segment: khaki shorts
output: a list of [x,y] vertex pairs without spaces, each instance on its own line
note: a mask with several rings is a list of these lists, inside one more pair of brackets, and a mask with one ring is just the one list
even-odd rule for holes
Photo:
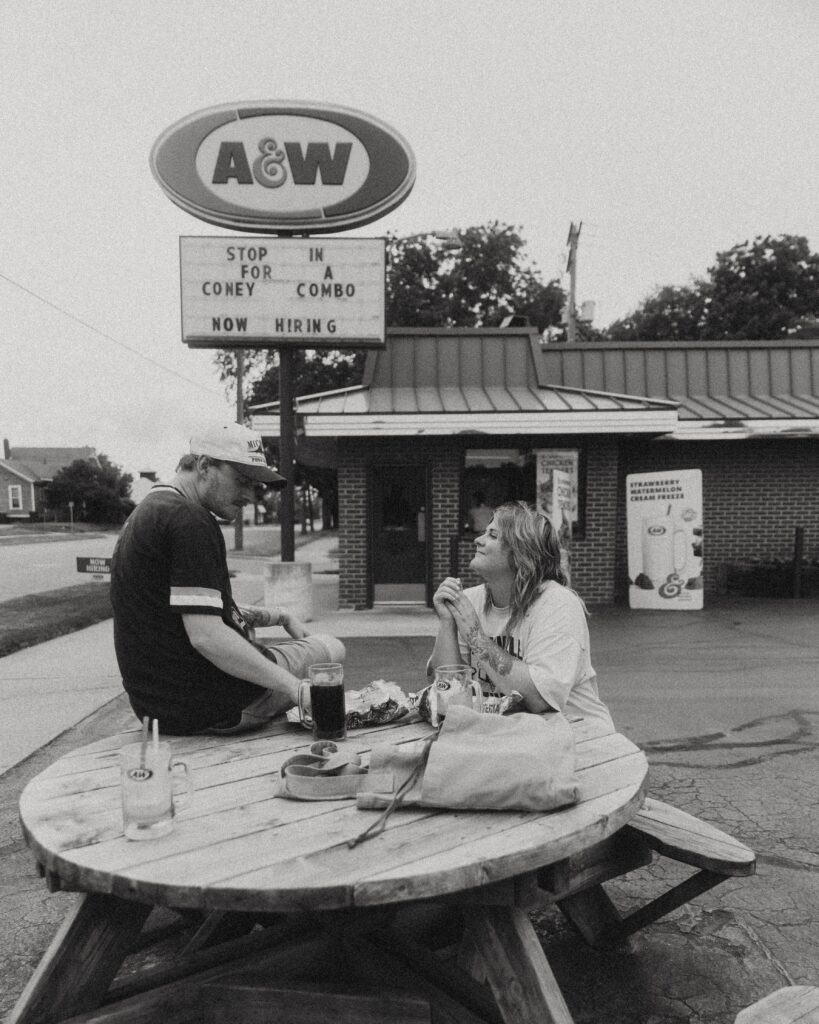
[[[343,662],[346,653],[342,641],[328,634],[314,634],[300,640],[290,639],[265,643],[256,642],[255,646],[269,659],[298,678],[306,677],[309,665],[322,662]],[[259,729],[275,718],[285,713],[292,705],[288,698],[273,690],[266,691],[243,709],[239,722],[229,725],[211,727],[204,731],[209,734],[222,735],[231,735]]]

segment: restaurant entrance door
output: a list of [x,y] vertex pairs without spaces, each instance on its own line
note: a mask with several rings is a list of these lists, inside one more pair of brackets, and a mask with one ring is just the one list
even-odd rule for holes
[[373,598],[375,603],[428,603],[428,518],[430,509],[428,471],[427,466],[386,465],[372,467],[373,512],[371,538],[373,574]]

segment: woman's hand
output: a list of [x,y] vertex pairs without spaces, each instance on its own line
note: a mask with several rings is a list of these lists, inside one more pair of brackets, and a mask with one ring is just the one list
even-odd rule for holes
[[449,577],[443,580],[433,596],[433,607],[440,620],[444,621],[452,621],[453,618],[450,606],[450,602],[461,588],[460,579]]
[[459,579],[448,577],[440,585],[433,599],[435,609],[441,618],[447,617],[452,619],[460,635],[465,638],[471,629],[479,628],[479,620],[476,612],[470,601],[465,596]]
[[476,632],[480,632],[480,623],[477,613],[469,600],[460,591],[453,600],[448,602],[451,614],[459,634],[468,643],[470,636]]

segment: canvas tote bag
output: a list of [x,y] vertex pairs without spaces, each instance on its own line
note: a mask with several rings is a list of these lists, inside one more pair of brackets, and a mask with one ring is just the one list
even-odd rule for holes
[[395,803],[396,796],[401,793],[400,803],[459,810],[512,810],[545,811],[576,803],[578,796],[574,736],[567,719],[559,713],[544,716],[523,712],[509,716],[485,715],[464,706],[452,706],[437,736],[418,744],[374,746],[367,775],[356,794],[358,808],[383,808]]

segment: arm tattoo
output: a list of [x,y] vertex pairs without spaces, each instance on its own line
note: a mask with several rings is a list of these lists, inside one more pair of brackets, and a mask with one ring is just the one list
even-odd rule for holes
[[270,626],[277,624],[274,617],[268,609],[255,606],[251,607],[242,607],[240,610],[247,624],[251,629],[256,628]]
[[502,676],[506,676],[510,673],[515,661],[507,652],[503,650],[482,631],[478,625],[474,625],[467,631],[466,642],[470,651],[479,661],[483,661],[492,669]]

